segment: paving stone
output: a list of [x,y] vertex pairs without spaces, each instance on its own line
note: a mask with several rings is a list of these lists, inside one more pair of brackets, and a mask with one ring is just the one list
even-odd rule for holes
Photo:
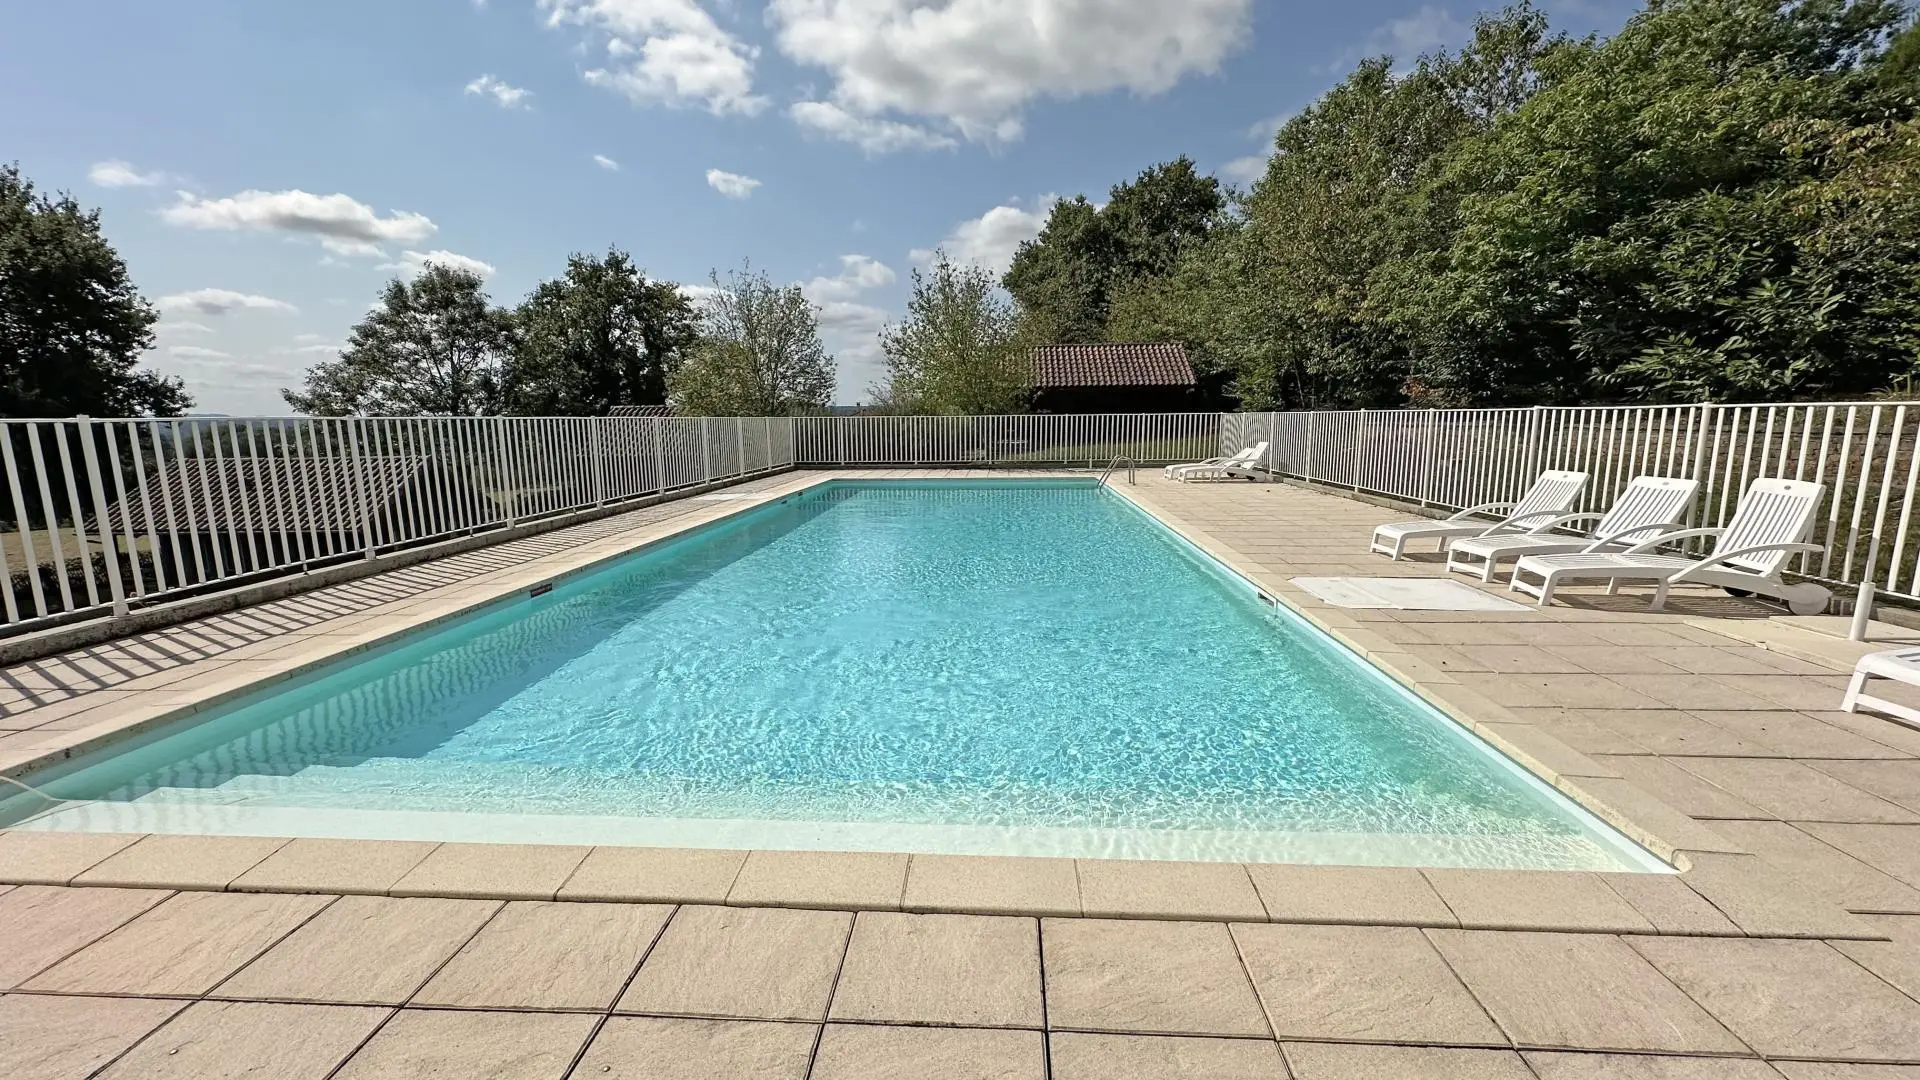
[[1265,1040],[1208,1038],[1056,1032],[1050,1038],[1051,1080],[1286,1080],[1288,1073],[1276,1044]]
[[1806,762],[1811,766],[1850,785],[1913,811],[1920,811],[1920,760],[1904,759],[1900,760],[1824,760]]
[[854,919],[850,913],[791,909],[688,906],[680,908],[619,1002],[617,1011],[758,1019],[823,1020]]
[[505,905],[416,996],[414,1003],[504,1008],[605,1010],[611,1006],[674,911],[671,906],[562,902],[512,902]]
[[1751,852],[1799,881],[1807,889],[1851,911],[1902,912],[1920,913],[1920,892],[1886,875],[1788,823],[1767,821],[1720,822],[1723,831]]
[[[1643,674],[1620,677],[1622,681],[1630,683],[1636,691],[1666,706],[1690,711],[1711,710],[1764,709],[1778,707],[1779,703],[1768,697],[1743,689],[1764,678],[1759,676],[1739,676],[1723,681],[1710,676],[1683,674],[1664,675]],[[1791,681],[1800,681],[1795,677],[1784,677]],[[1822,696],[1821,702],[1833,700]]]
[[1429,869],[1423,872],[1464,928],[1600,931],[1649,931],[1653,926],[1595,874],[1559,871]]
[[1081,905],[1089,918],[1137,918],[1239,920],[1263,921],[1268,917],[1245,867],[1234,863],[1078,859]]
[[446,843],[439,846],[390,888],[392,896],[422,896],[552,900],[591,849],[582,846]]
[[1296,1080],[1488,1080],[1534,1080],[1518,1054],[1505,1050],[1287,1042],[1282,1045]]
[[1770,816],[1751,804],[1683,769],[1666,758],[1648,755],[1632,756],[1603,755],[1605,761],[1631,783],[1683,813],[1699,818],[1762,818]]
[[1682,767],[1783,820],[1823,822],[1920,822],[1920,816],[1798,762],[1774,758],[1688,758],[1676,760]]
[[1523,1055],[1540,1080],[1778,1080],[1778,1075],[1767,1064],[1752,1058],[1715,1058],[1563,1053],[1528,1051]]
[[1787,1080],[1920,1080],[1920,1064],[1908,1065],[1839,1063],[1790,1062],[1776,1062],[1775,1066]]
[[724,902],[748,851],[683,848],[595,847],[558,892],[561,900],[688,903],[718,904]]
[[439,845],[431,842],[295,838],[234,880],[228,887],[234,891],[301,892],[384,895]]
[[1709,853],[1687,853],[1688,869],[1683,877],[1688,886],[1707,899],[1746,933],[1755,936],[1824,938],[1873,936],[1867,927],[1841,907],[1816,895],[1787,874],[1756,856]]
[[1625,836],[1659,857],[1669,860],[1679,850],[1744,853],[1744,849],[1711,827],[1651,796],[1629,781],[1620,778],[1579,777],[1562,779],[1558,783],[1565,793],[1610,824]]
[[1920,888],[1920,827],[1895,825],[1810,823],[1801,824],[1803,830],[1874,868],[1911,886]]
[[174,896],[27,982],[27,989],[85,993],[162,994],[202,995],[325,907],[334,897],[258,894],[184,893]]
[[237,1002],[200,1002],[191,1006],[101,1074],[101,1080],[223,1080],[260,1077],[275,1080],[324,1080],[391,1011],[383,1008]]
[[607,1021],[586,1052],[573,1076],[601,1080],[805,1080],[819,1028],[810,1024],[615,1016]]
[[1684,711],[1668,709],[1620,709],[1584,708],[1576,711],[1579,716],[1617,731],[1655,754],[1673,756],[1721,755],[1725,756],[1778,755],[1771,747],[1743,739],[1727,729],[1705,722]]
[[1270,919],[1275,922],[1341,923],[1368,925],[1458,926],[1457,919],[1420,871],[1411,868],[1326,866],[1272,863],[1246,866]]
[[186,1002],[147,999],[17,995],[0,996],[0,1056],[8,1080],[65,1080],[86,1076],[118,1055],[186,1006]]
[[976,1027],[1043,1027],[1038,923],[1029,918],[966,915],[863,912],[858,914],[829,1014],[831,1019]]
[[75,877],[73,884],[122,887],[221,889],[287,843],[286,839],[224,836],[154,835],[144,838]]
[[1889,937],[1890,941],[1833,941],[1831,945],[1857,963],[1910,996],[1920,1000],[1920,916],[1866,916],[1862,919]]
[[1040,1032],[997,1029],[928,1028],[828,1024],[822,1036],[809,1080],[1018,1080],[1045,1080],[1046,1070],[1044,1037]]
[[909,868],[903,906],[906,911],[940,911],[1000,914],[1075,916],[1082,914],[1078,878],[1074,860],[992,856],[941,855],[913,855]]
[[1695,715],[1753,741],[1769,746],[1790,757],[1817,758],[1899,759],[1904,756],[1900,751],[1841,728],[1830,725],[1803,713],[1783,711],[1694,711]]
[[1270,1035],[1268,1026],[1226,925],[1213,923],[1046,919],[1041,924],[1049,1024],[1055,1029],[1209,1035]]
[[[1432,930],[1425,931],[1465,984],[1516,1044],[1527,1047],[1670,1052],[1745,1052],[1746,1047],[1621,940],[1607,935]],[[1683,941],[1710,941],[1723,939],[1675,939]]]
[[1605,873],[1600,877],[1660,933],[1666,934],[1739,936],[1741,932],[1726,916],[1686,884],[1679,875],[1639,873]]
[[141,839],[142,834],[17,831],[0,832],[0,880],[20,884],[64,885],[80,874]]
[[1380,926],[1234,925],[1233,934],[1277,1038],[1505,1046],[1507,1041],[1418,929]]
[[0,927],[4,927],[7,944],[0,952],[0,990],[18,985],[71,953],[100,938],[166,899],[170,894],[164,891],[109,889],[83,889],[27,885],[0,895]]
[[213,996],[224,998],[396,1005],[403,1003],[496,912],[501,902],[434,898],[394,898],[356,895],[341,898],[214,990]]
[[899,910],[904,889],[909,858],[906,854],[859,852],[756,851],[750,852],[726,900],[735,905],[880,910]]
[[335,1080],[380,1080],[397,1077],[444,1077],[450,1080],[561,1080],[596,1024],[596,1016],[549,1013],[496,1013],[406,1009],[390,1020],[336,1075]]
[[1813,941],[1727,939],[1638,938],[1630,944],[1757,1052],[1768,1056],[1908,1061],[1920,1060],[1920,1005],[1860,968],[1825,943]]

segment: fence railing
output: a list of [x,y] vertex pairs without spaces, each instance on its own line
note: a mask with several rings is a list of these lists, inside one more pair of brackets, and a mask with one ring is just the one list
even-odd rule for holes
[[0,520],[1,632],[18,632],[259,577],[300,572],[403,548],[616,504],[702,483],[792,466],[795,426],[791,418],[358,418],[257,418],[79,419],[0,421]]
[[1764,476],[1821,482],[1828,490],[1812,540],[1822,551],[1794,557],[1788,568],[1807,577],[1845,585],[1871,584],[1883,593],[1920,600],[1920,524],[1913,520],[1915,489],[1920,485],[1920,406],[1880,403],[1733,405],[1300,412],[1231,414],[1224,419],[1220,452],[1230,453],[1262,440],[1271,443],[1270,459],[1283,475],[1450,509],[1516,498],[1543,469],[1576,469],[1592,475],[1581,510],[1603,510],[1635,475],[1691,477],[1702,482],[1692,524],[1706,528],[1725,525],[1750,480]]
[[1190,461],[1212,456],[1221,440],[1223,413],[1166,413],[1162,414],[1036,414],[988,416],[877,416],[809,417],[797,419],[796,460],[803,465],[920,466],[1019,465],[1101,467],[1120,454],[1144,463]]

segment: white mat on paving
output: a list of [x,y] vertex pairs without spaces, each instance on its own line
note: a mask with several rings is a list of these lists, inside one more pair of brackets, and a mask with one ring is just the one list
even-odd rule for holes
[[1433,578],[1294,577],[1292,582],[1329,604],[1347,608],[1385,608],[1411,610],[1487,611],[1527,611],[1524,606],[1484,592],[1462,582]]

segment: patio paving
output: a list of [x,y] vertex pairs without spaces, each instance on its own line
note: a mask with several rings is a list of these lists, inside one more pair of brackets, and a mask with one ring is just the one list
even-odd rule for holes
[[[1367,530],[1405,513],[1291,485],[1171,484],[1144,472],[1139,486],[1116,488],[1562,789],[1685,868],[1673,876],[880,855],[10,832],[0,843],[0,1071],[11,1077],[687,1077],[1320,1080],[1920,1080],[1920,731],[1834,710],[1855,645],[1750,601],[1682,589],[1664,614],[1645,610],[1646,590],[1569,590],[1554,608],[1465,613],[1333,608],[1290,584],[1292,576],[1445,574],[1430,551],[1396,564],[1364,553]],[[671,504],[374,578],[0,672],[0,769],[108,740],[177,708],[482,602],[742,508],[741,502]],[[793,491],[830,473],[761,478],[740,492]]]

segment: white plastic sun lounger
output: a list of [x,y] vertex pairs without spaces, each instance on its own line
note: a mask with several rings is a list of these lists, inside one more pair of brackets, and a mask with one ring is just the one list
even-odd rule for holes
[[1260,442],[1227,456],[1213,458],[1202,462],[1194,463],[1170,465],[1165,468],[1164,475],[1169,479],[1184,479],[1189,471],[1204,471],[1249,465],[1260,460],[1265,454],[1268,447],[1268,442]]
[[1909,727],[1920,728],[1920,710],[1883,698],[1865,693],[1869,678],[1881,678],[1920,687],[1920,649],[1906,648],[1867,654],[1858,661],[1841,706],[1842,711],[1855,712],[1863,706]]
[[[1443,520],[1425,520],[1381,525],[1373,531],[1369,551],[1387,554],[1396,561],[1403,556],[1408,541],[1419,538],[1436,539],[1443,551],[1454,539],[1508,532],[1523,532],[1565,514],[1578,498],[1588,481],[1588,473],[1568,471],[1546,471],[1541,474],[1517,503],[1489,503],[1467,508]],[[1491,521],[1483,515],[1497,515],[1505,515]]]
[[[1786,583],[1780,578],[1783,566],[1792,552],[1820,552],[1820,546],[1804,542],[1813,526],[1824,491],[1823,484],[1762,477],[1751,482],[1727,527],[1670,531],[1619,552],[1599,552],[1592,545],[1578,553],[1525,556],[1516,563],[1509,588],[1536,596],[1541,607],[1549,603],[1556,587],[1567,580],[1594,579],[1607,581],[1612,594],[1621,580],[1657,581],[1652,610],[1663,608],[1671,585],[1692,583],[1782,599],[1794,614],[1807,615],[1823,612],[1831,595],[1828,589],[1813,583]],[[1703,558],[1658,553],[1656,549],[1671,542],[1697,536],[1717,536],[1713,551]]]
[[[1655,533],[1679,530],[1699,488],[1697,480],[1643,476],[1634,478],[1605,514],[1592,512],[1561,515],[1522,533],[1502,532],[1494,535],[1456,539],[1449,545],[1447,568],[1454,572],[1478,575],[1483,582],[1491,582],[1499,562],[1534,555],[1626,548],[1652,538]],[[1563,530],[1578,522],[1595,522],[1590,528],[1578,533]]]

